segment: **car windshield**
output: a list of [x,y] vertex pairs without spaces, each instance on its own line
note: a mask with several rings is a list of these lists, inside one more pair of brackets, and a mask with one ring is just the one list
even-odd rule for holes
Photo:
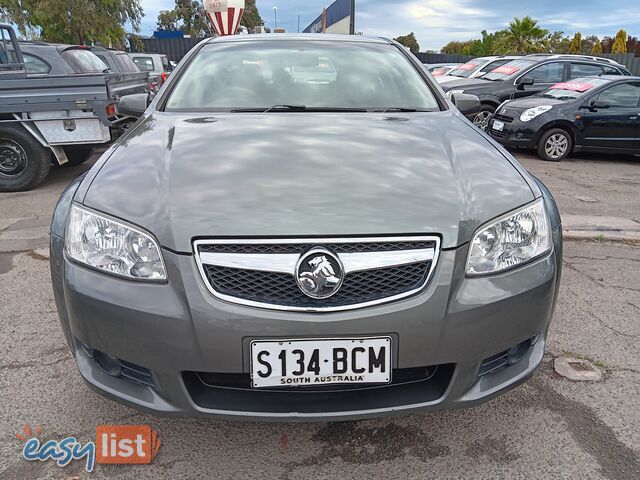
[[494,81],[502,81],[514,77],[526,69],[536,64],[536,61],[520,59],[522,60],[515,60],[498,67],[482,77],[484,79]]
[[486,62],[486,59],[479,58],[470,61],[464,64],[459,66],[453,70],[448,73],[449,76],[454,76],[463,78],[467,78],[477,70],[480,65]]
[[575,99],[589,92],[595,88],[608,83],[608,81],[600,78],[595,78],[589,77],[587,78],[581,78],[573,79],[568,82],[557,83],[548,89],[538,94],[538,96],[563,100],[568,100]]
[[250,41],[210,44],[202,48],[179,79],[166,104],[166,111],[246,110],[250,109],[275,111],[288,108],[292,110],[370,109],[439,110],[438,102],[426,82],[399,49],[393,45],[361,42],[307,41]]

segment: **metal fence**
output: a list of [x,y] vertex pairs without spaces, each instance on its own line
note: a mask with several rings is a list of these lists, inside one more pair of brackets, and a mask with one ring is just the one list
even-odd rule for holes
[[192,48],[204,38],[142,38],[143,48],[138,50],[132,40],[130,47],[132,53],[157,53],[167,55],[168,59],[172,61],[179,62],[188,52]]
[[636,57],[632,52],[628,54],[603,54],[600,56],[612,59],[626,66],[630,71],[634,75],[640,76],[640,57]]
[[416,56],[422,63],[432,64],[439,63],[465,63],[475,57],[471,56],[450,54],[425,53],[417,53]]
[[[142,38],[143,50],[137,50],[132,41],[131,43],[131,52],[158,53],[166,54],[170,60],[177,62],[181,60],[189,50],[203,39],[201,38]],[[423,63],[464,63],[475,57],[462,55],[427,53],[419,53],[415,55]],[[610,58],[624,65],[635,75],[640,75],[640,57],[635,57],[634,54],[603,54],[602,57]]]

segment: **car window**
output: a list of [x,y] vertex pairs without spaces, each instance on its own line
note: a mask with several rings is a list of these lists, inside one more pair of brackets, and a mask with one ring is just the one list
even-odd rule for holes
[[604,74],[607,75],[622,75],[621,71],[619,69],[609,66],[604,66]]
[[145,56],[143,57],[137,56],[133,57],[133,61],[140,71],[154,71],[154,63],[152,57]]
[[193,110],[249,108],[265,109],[275,105],[303,105],[309,108],[408,108],[438,110],[439,105],[428,85],[404,54],[395,45],[366,43],[313,41],[250,41],[212,44],[201,48],[184,73],[180,76],[166,105],[167,110]]
[[139,72],[140,70],[133,61],[126,53],[122,52],[123,53],[118,53],[114,54],[114,60],[120,71],[124,73],[130,73]]
[[560,82],[563,80],[564,72],[564,63],[560,62],[553,62],[544,64],[531,70],[525,75],[534,79],[535,84],[554,83]]
[[105,65],[109,66],[109,63],[105,56],[102,54],[98,54],[94,52],[94,53]]
[[166,55],[162,55],[160,56],[163,67],[163,70],[166,71],[170,70],[169,60],[168,59]]
[[585,77],[590,76],[598,76],[602,74],[602,67],[599,65],[588,64],[578,63],[571,63],[571,78]]
[[23,53],[23,57],[26,71],[32,74],[47,74],[50,72],[51,68],[49,64],[40,58],[31,54]]
[[510,61],[509,59],[503,59],[499,60],[496,60],[485,65],[481,70],[482,73],[488,73],[501,66],[504,65]]
[[494,81],[500,81],[514,78],[523,71],[532,66],[535,65],[535,61],[522,59],[510,61],[494,69],[481,78]]
[[468,62],[455,68],[449,72],[449,75],[464,78],[468,78],[473,72],[477,70],[478,66],[483,59],[476,59]]
[[607,104],[611,107],[623,107],[632,108],[640,106],[640,82],[636,82],[632,83],[624,83],[615,85],[605,90],[592,100],[598,100]]
[[83,48],[71,48],[61,52],[61,56],[68,62],[77,73],[101,73],[108,69],[108,66],[92,52]]

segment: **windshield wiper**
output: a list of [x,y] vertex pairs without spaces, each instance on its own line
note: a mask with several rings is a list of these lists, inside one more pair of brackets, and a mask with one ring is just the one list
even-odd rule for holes
[[256,112],[260,113],[279,112],[366,112],[366,108],[338,107],[320,107],[322,106],[315,107],[313,106],[309,107],[302,105],[278,104],[267,108],[259,107],[238,108],[230,110],[233,113],[251,113]]
[[422,112],[431,111],[427,109],[412,108],[406,107],[388,107],[390,108],[383,109],[379,109],[373,110],[374,112],[379,113],[400,112]]

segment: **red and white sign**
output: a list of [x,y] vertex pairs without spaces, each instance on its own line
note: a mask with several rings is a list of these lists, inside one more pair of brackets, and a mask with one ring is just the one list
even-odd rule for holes
[[507,75],[511,75],[519,71],[521,69],[519,68],[514,66],[504,65],[499,67],[498,67],[491,71],[490,73],[499,73]]
[[570,90],[568,91],[584,92],[594,87],[592,84],[565,82],[561,82],[563,83],[558,83],[552,86],[551,89]]
[[219,36],[233,35],[237,33],[245,8],[245,0],[203,0],[204,9],[209,20]]
[[469,71],[475,69],[478,65],[473,63],[466,63],[455,68],[458,70],[460,70]]
[[444,76],[447,70],[439,68],[441,69],[432,70],[432,75],[435,77],[440,76]]

